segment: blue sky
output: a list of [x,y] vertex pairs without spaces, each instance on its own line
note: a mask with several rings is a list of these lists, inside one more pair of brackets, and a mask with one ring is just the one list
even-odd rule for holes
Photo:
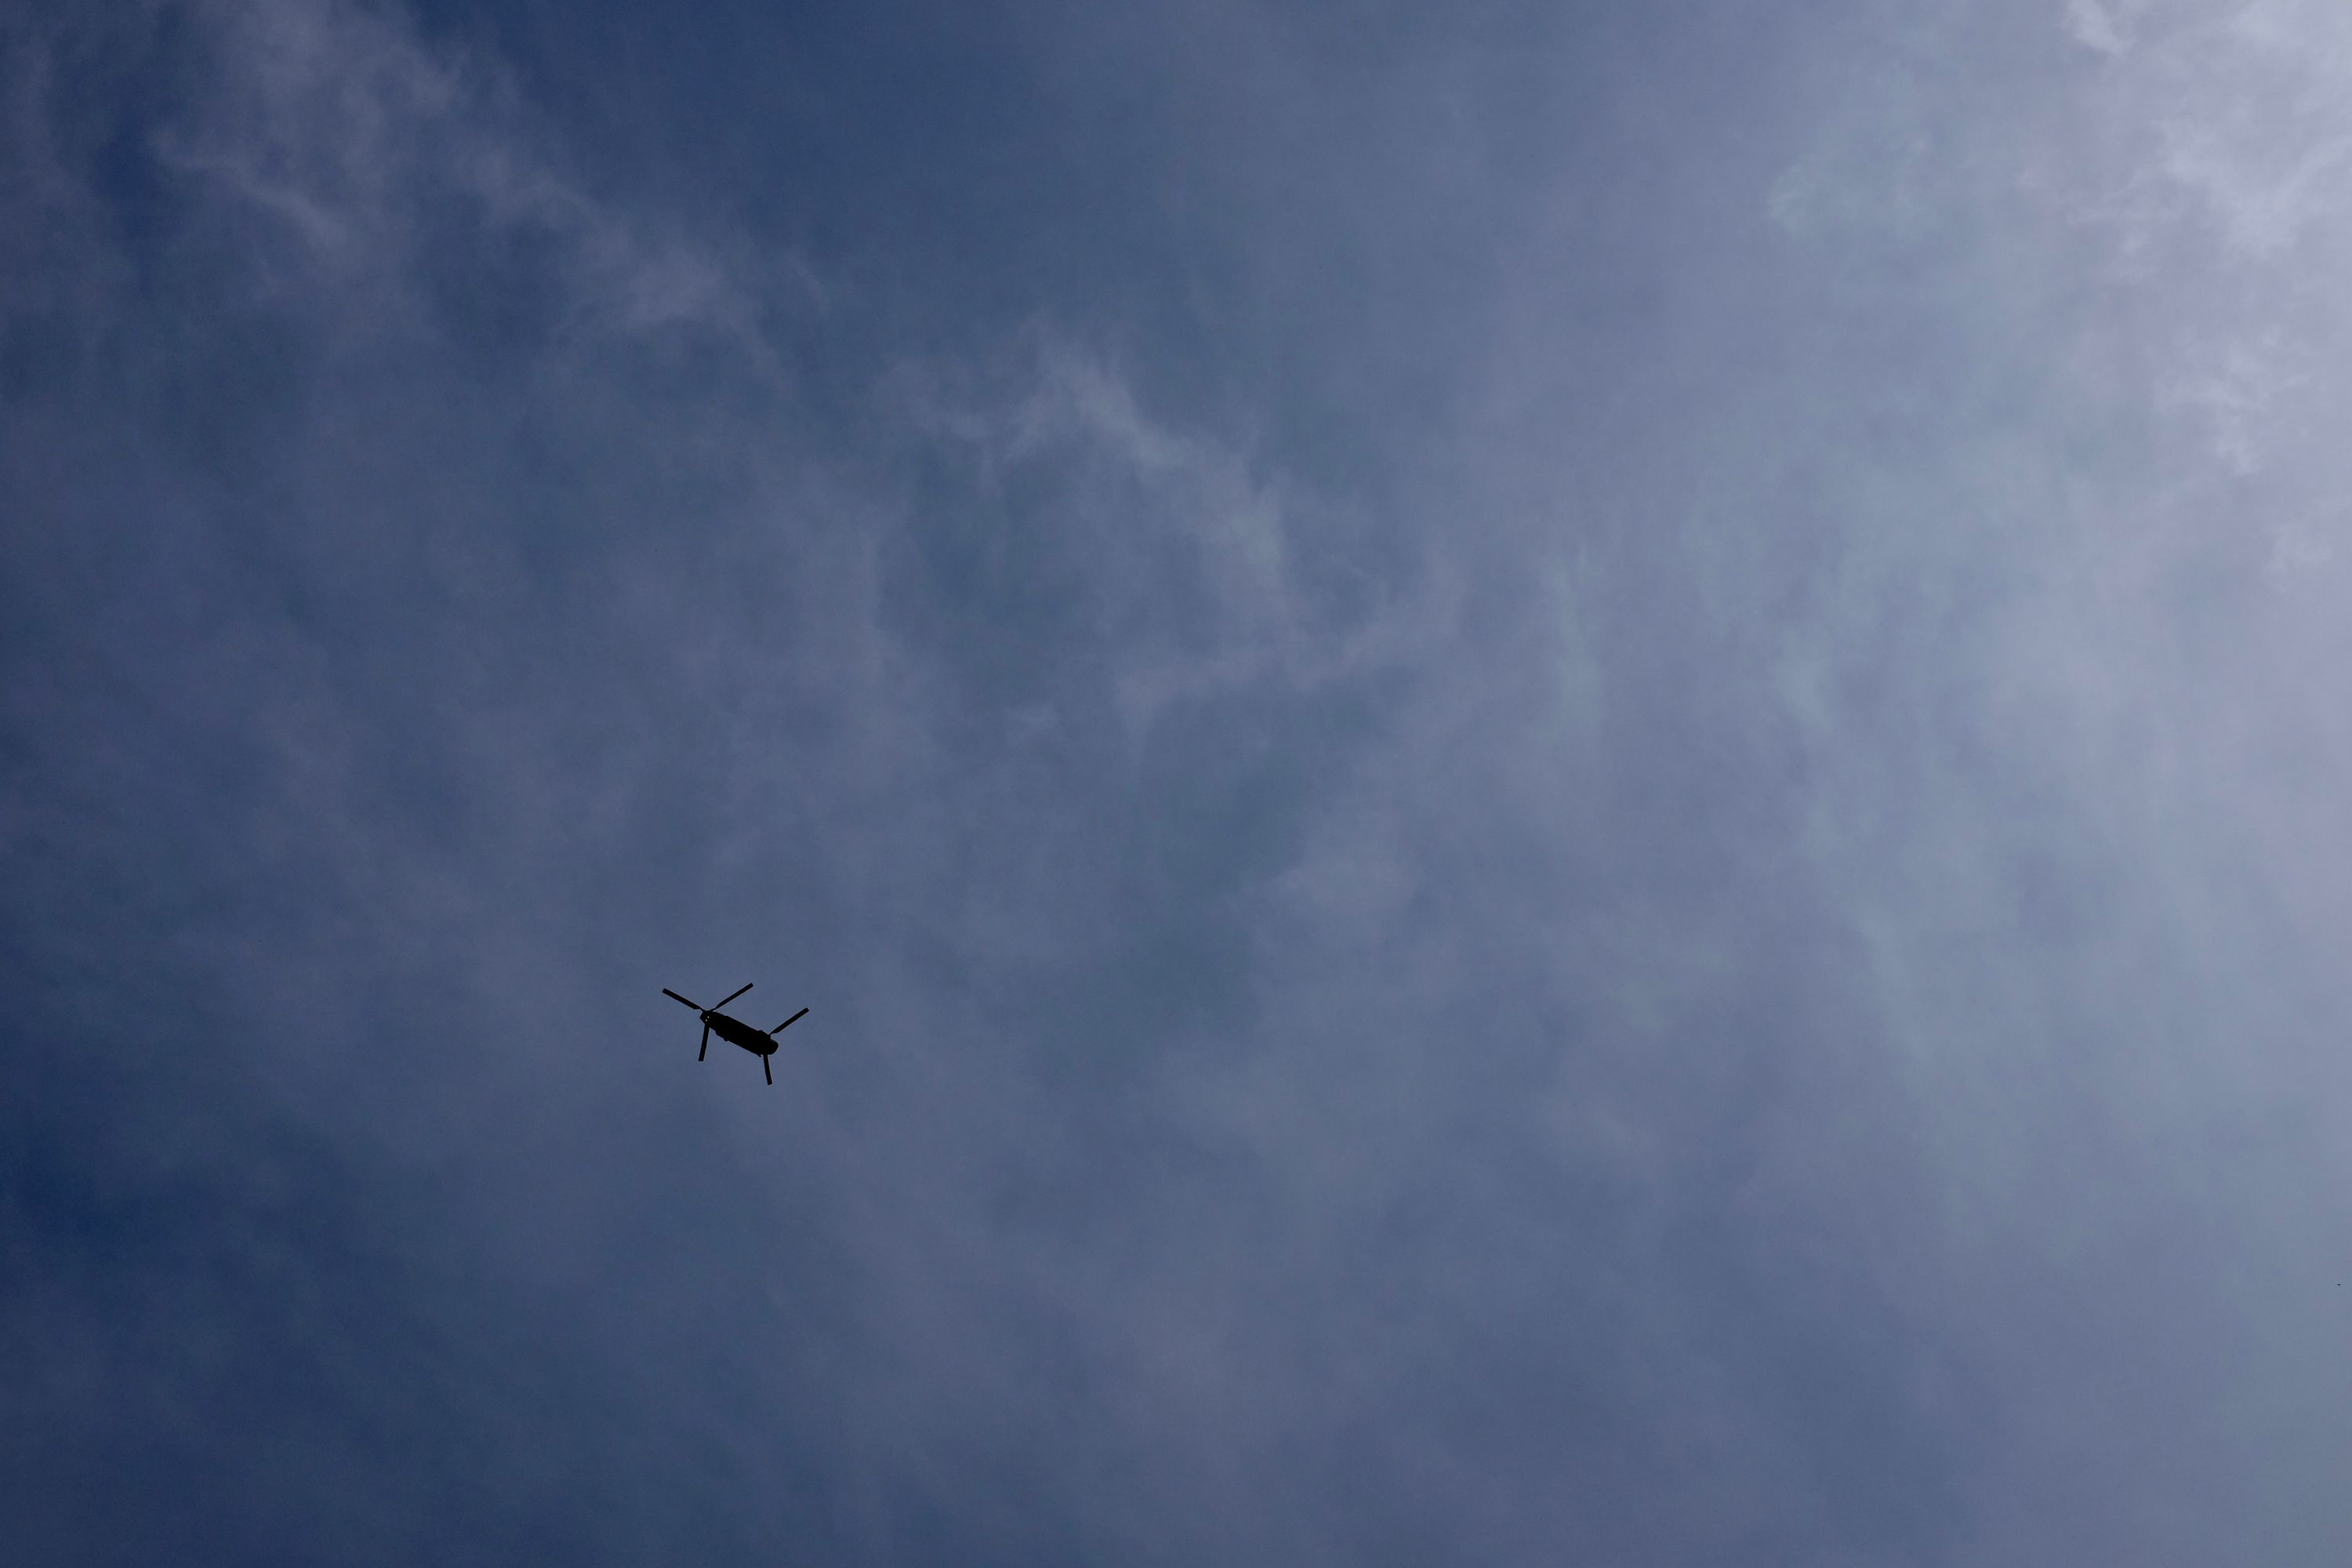
[[[2352,22],[2301,0],[1629,5],[757,6],[34,4],[0,37],[0,1368],[11,1537],[42,1561],[1999,1564],[2340,1563],[2352,1549],[2352,1257],[2345,632]],[[748,980],[754,1024],[804,1007],[767,1085],[659,992],[714,999]]]

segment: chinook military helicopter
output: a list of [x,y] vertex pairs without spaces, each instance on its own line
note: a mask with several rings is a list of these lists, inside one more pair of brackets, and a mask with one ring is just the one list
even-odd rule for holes
[[771,1030],[761,1031],[719,1011],[753,987],[750,983],[712,1008],[705,1008],[665,986],[663,994],[698,1012],[704,1026],[698,1061],[704,1059],[712,1033],[760,1057],[768,1083],[772,1086],[772,1075],[768,1059],[778,1048],[775,1037],[810,1010],[804,1007]]

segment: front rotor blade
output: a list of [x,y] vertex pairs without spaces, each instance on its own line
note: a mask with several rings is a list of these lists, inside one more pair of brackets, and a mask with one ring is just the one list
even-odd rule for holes
[[743,987],[732,994],[710,1010],[715,1012],[721,1009],[730,1003],[752,988],[752,984],[748,984]]
[[698,1012],[704,1011],[698,1005],[664,986],[663,994]]
[[804,1007],[783,1022],[768,1032],[772,1037],[781,1032],[800,1017],[805,1016],[809,1009]]

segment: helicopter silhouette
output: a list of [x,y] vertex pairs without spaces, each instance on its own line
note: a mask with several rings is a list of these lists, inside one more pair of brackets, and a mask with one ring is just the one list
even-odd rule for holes
[[664,986],[663,994],[698,1012],[704,1026],[698,1062],[704,1059],[712,1033],[760,1057],[767,1081],[772,1087],[772,1075],[768,1059],[778,1048],[774,1037],[810,1010],[804,1007],[771,1030],[761,1031],[718,1011],[753,987],[749,983],[714,1007],[707,1009]]

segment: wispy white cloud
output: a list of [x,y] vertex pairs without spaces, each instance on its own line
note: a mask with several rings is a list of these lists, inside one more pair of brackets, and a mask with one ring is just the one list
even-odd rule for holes
[[[714,230],[690,236],[631,213],[592,192],[491,61],[428,47],[394,16],[352,6],[274,0],[263,5],[188,6],[221,68],[186,113],[157,130],[153,150],[165,164],[227,198],[203,207],[253,282],[289,303],[314,303],[343,331],[371,320],[380,328],[413,328],[425,309],[419,273],[434,247],[468,244],[539,246],[554,271],[534,286],[558,289],[558,299],[533,300],[574,331],[635,332],[696,327],[725,335],[737,352],[764,359],[756,300],[739,249]],[[303,289],[331,290],[325,301],[301,298]],[[802,303],[788,297],[771,302],[789,311]]]
[[913,426],[951,439],[992,492],[1049,474],[1062,496],[1042,514],[1055,563],[1081,581],[1090,624],[1107,638],[1114,665],[1108,672],[1129,748],[1139,748],[1168,707],[1269,689],[1291,696],[1432,655],[1444,616],[1426,595],[1431,578],[1401,581],[1387,594],[1344,611],[1297,578],[1291,532],[1302,510],[1325,528],[1348,526],[1329,503],[1234,445],[1152,418],[1109,361],[1058,330],[1039,325],[1008,351],[1004,367],[984,377],[908,364],[894,379]]

